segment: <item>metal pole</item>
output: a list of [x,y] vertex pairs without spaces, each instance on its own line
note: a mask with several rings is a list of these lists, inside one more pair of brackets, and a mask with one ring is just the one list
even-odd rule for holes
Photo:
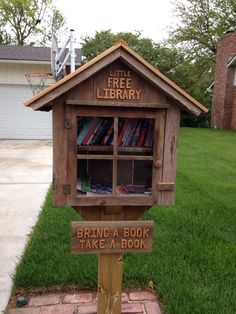
[[72,28],[70,31],[70,68],[71,74],[74,70],[75,72],[75,56],[76,58],[75,49],[75,44],[74,31]]

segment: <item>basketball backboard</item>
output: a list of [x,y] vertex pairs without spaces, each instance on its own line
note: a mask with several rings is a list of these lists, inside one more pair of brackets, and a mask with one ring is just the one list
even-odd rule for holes
[[[51,54],[51,71],[53,76],[55,80],[57,80],[56,77],[57,68],[56,61],[56,56],[57,56],[59,51],[58,50],[58,46],[57,39],[55,35],[52,36]],[[59,61],[58,62],[59,64]]]
[[[51,53],[51,70],[54,78],[57,82],[59,80],[66,75],[66,71],[65,67],[67,62],[68,61],[70,56],[70,65],[71,71],[72,73],[75,69],[75,56],[76,58],[74,43],[75,43],[74,34],[74,30],[70,30],[70,35],[67,41],[64,46],[64,47],[59,50],[58,45],[57,39],[55,35],[54,34],[52,38]],[[66,48],[68,44],[70,44],[69,49]]]

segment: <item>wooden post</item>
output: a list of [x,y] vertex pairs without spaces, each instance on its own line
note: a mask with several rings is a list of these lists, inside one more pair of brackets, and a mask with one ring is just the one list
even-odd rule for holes
[[[100,253],[99,257],[98,272],[98,314],[121,314],[122,278],[123,256],[123,252],[151,252],[152,248],[153,225],[153,221],[137,221],[133,220],[129,221],[120,220],[124,215],[125,207],[100,208],[100,216],[104,216],[103,220],[97,221],[82,221],[72,222],[72,232],[71,251],[73,254],[94,253]],[[136,211],[135,215],[130,218],[137,217]]]
[[123,260],[123,253],[111,254],[99,254],[98,275],[98,314],[121,314],[121,304],[122,282]]
[[[123,257],[123,253],[110,254],[106,254],[103,253],[99,254],[98,267],[98,314],[121,314],[121,301],[122,287]],[[101,221],[107,221],[124,220],[124,208],[120,206],[118,207],[108,207],[108,206],[101,209]]]

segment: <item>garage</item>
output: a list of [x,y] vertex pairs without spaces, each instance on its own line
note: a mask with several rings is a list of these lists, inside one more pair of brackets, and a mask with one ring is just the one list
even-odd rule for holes
[[52,133],[51,112],[44,112],[34,111],[24,106],[23,103],[26,99],[32,97],[32,92],[29,85],[5,84],[0,84],[0,139],[52,139]]
[[[51,49],[48,47],[38,47],[24,46],[0,45],[0,131],[0,139],[52,139],[52,132],[51,113],[40,112],[27,108],[22,103],[33,95],[29,84],[26,78],[26,73],[31,73],[34,77],[38,78],[42,75],[47,75],[47,80],[44,86],[50,86],[55,80],[50,76],[51,70]],[[81,62],[81,53],[80,49],[76,49],[76,57],[75,64],[77,68]],[[68,54],[66,50],[64,54]],[[33,82],[37,83],[37,80]]]

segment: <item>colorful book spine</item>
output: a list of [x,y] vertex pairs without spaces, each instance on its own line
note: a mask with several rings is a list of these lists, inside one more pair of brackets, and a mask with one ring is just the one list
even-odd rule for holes
[[106,133],[104,137],[101,142],[102,145],[106,145],[108,141],[110,136],[112,135],[113,131],[113,124],[112,122]]
[[99,122],[100,122],[98,118],[94,118],[92,123],[88,131],[87,132],[87,133],[82,142],[82,145],[88,145],[91,138],[92,138],[94,131],[96,128]]
[[131,142],[130,145],[131,146],[136,146],[139,139],[141,135],[142,126],[143,122],[143,119],[139,119],[136,129]]
[[125,119],[123,125],[123,126],[120,133],[118,137],[118,142],[117,140],[118,147],[121,143],[121,141],[127,128],[129,121],[128,119]]
[[93,122],[93,118],[87,118],[83,119],[83,126],[77,138],[77,144],[80,145],[81,145],[83,140],[87,133],[90,127]]
[[139,123],[139,119],[134,119],[132,123],[132,124],[129,134],[125,143],[125,146],[130,146],[133,139],[133,137],[136,131],[138,123]]
[[121,146],[124,146],[129,135],[132,125],[134,119],[128,119],[129,121],[128,120],[128,125],[126,129],[122,139],[121,142]]
[[136,144],[137,146],[142,147],[144,144],[146,134],[148,126],[148,123],[146,119],[144,119],[142,125],[142,129],[141,127],[140,133],[141,133],[139,138]]
[[97,130],[96,135],[95,133],[90,143],[92,145],[99,144],[100,142],[100,140],[103,134],[104,134],[104,130],[106,130],[106,128],[107,120],[102,120],[102,121]]
[[[118,129],[118,133],[117,146],[133,146],[146,147],[150,148],[153,147],[154,135],[154,127],[153,120],[149,119],[135,118],[126,118],[119,121]],[[77,145],[113,145],[114,137],[114,129],[113,120],[108,118],[84,118],[81,123],[78,127],[80,129],[79,133],[77,137]]]

